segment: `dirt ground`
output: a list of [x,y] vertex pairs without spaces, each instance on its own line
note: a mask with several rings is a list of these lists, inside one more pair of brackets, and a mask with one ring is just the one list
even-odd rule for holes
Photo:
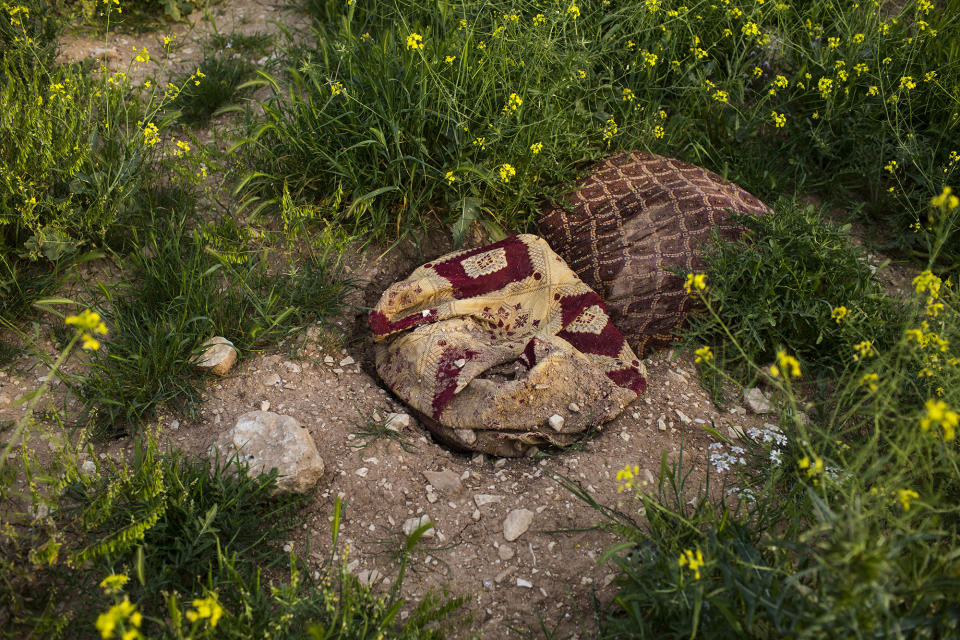
[[[597,561],[616,538],[592,527],[599,515],[557,483],[558,475],[580,483],[601,503],[617,506],[642,521],[639,502],[617,491],[616,473],[626,465],[640,465],[640,479],[653,480],[663,455],[674,462],[683,447],[683,465],[692,469],[691,486],[695,488],[704,480],[715,438],[702,427],[707,426],[726,436],[735,425],[748,429],[776,420],[773,415],[755,415],[736,405],[721,412],[708,398],[689,355],[663,351],[646,360],[648,390],[622,414],[572,451],[546,450],[537,458],[499,459],[451,452],[433,441],[427,430],[415,422],[400,433],[407,447],[386,438],[366,444],[357,433],[366,418],[408,410],[382,386],[373,372],[369,332],[365,330],[365,311],[389,284],[406,276],[412,268],[449,250],[448,239],[438,236],[423,243],[419,254],[410,243],[382,255],[374,249],[350,258],[351,274],[361,283],[353,301],[356,311],[338,320],[348,337],[343,346],[331,349],[330,333],[319,326],[307,331],[305,339],[241,361],[225,378],[210,378],[196,417],[162,416],[159,426],[163,439],[193,455],[204,456],[221,433],[232,427],[243,413],[264,408],[296,418],[313,436],[327,467],[312,505],[302,513],[303,525],[288,545],[317,568],[329,555],[331,515],[335,498],[341,497],[346,507],[340,537],[350,547],[349,568],[379,589],[387,589],[397,570],[395,555],[405,520],[425,514],[435,523],[435,536],[420,543],[405,581],[402,595],[412,598],[443,588],[468,596],[474,630],[489,638],[516,637],[543,624],[580,638],[591,637],[592,597],[608,603],[615,592],[615,567]],[[179,36],[173,63],[187,67],[197,63],[201,41],[213,28],[198,13],[160,33],[114,35],[109,42],[77,32],[64,39],[62,58],[102,57],[114,69],[125,68],[135,47],[155,50],[163,34]],[[224,33],[278,31],[272,22],[299,19],[284,9],[248,0],[214,5],[217,29]],[[0,424],[19,418],[25,408],[15,402],[40,385],[47,369],[26,355],[0,374]],[[528,509],[535,514],[530,528],[512,543],[504,539],[504,518],[513,509]],[[430,485],[423,472],[454,471],[460,483],[445,490]],[[132,445],[120,439],[97,451],[100,456],[123,457]],[[62,386],[54,382],[51,402],[63,402]]]

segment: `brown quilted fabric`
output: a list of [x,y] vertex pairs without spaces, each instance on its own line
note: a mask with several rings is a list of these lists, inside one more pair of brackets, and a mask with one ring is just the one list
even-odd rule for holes
[[574,271],[606,300],[608,314],[641,358],[653,347],[669,344],[672,334],[694,302],[683,290],[684,278],[673,273],[677,269],[682,273],[700,272],[705,266],[699,251],[701,243],[711,238],[715,226],[723,238],[738,239],[743,230],[729,219],[728,210],[745,214],[759,215],[771,212],[765,204],[741,188],[700,167],[650,153],[636,151],[613,156],[600,162],[568,198],[566,209],[551,203],[544,209],[539,222],[540,233]]

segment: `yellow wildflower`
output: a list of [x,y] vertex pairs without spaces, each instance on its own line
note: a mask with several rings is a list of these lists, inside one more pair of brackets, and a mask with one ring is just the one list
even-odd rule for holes
[[635,464],[632,468],[630,465],[626,465],[623,469],[619,470],[616,476],[616,479],[618,483],[617,491],[622,492],[633,487],[633,481],[639,472],[639,467]]
[[684,286],[685,291],[689,294],[694,292],[694,290],[699,291],[704,291],[706,288],[706,282],[707,276],[703,273],[698,274],[691,273],[687,274]]
[[423,38],[420,34],[414,32],[407,36],[406,41],[406,48],[409,50],[413,50],[422,51],[424,47]]
[[448,184],[451,184],[455,182],[456,178],[453,171],[447,171],[445,175],[446,181],[447,179]]
[[952,188],[948,186],[944,186],[940,195],[931,199],[930,204],[936,208],[943,208],[950,210],[957,208],[960,204],[960,198],[952,194]]
[[[125,596],[123,601],[113,606],[106,612],[99,615],[95,624],[103,639],[113,638],[119,626],[124,629],[123,640],[131,640],[142,637],[138,630],[142,622],[142,614],[136,610],[136,606]],[[135,628],[131,629],[126,628],[128,623]]]
[[219,603],[215,594],[203,599],[196,599],[192,602],[194,609],[186,611],[186,616],[189,621],[194,622],[200,619],[209,619],[209,623],[210,627],[215,627],[225,611]]
[[704,566],[704,559],[701,551],[698,548],[696,551],[690,550],[685,550],[681,555],[678,561],[678,565],[681,567],[686,567],[694,573],[694,579],[700,579],[701,577],[700,567]]
[[876,391],[878,387],[877,380],[878,382],[878,374],[870,372],[863,375],[860,379],[859,384],[862,386],[867,388],[871,391]]
[[579,7],[574,3],[568,7],[567,11],[567,15],[571,17],[571,19],[575,20],[580,17],[581,13]]
[[849,311],[846,307],[841,305],[832,309],[831,318],[835,320],[839,324],[845,318],[849,315]]
[[904,510],[909,510],[911,506],[911,500],[919,498],[919,494],[913,490],[907,489],[899,489],[897,492],[899,500]]
[[529,148],[531,152],[535,155],[539,154],[542,150],[543,146],[542,142],[536,142],[531,144]]
[[514,167],[508,163],[503,163],[498,171],[500,178],[503,183],[508,183],[510,180],[510,178],[516,175],[516,171]]
[[103,589],[105,593],[109,595],[117,593],[122,590],[125,585],[129,580],[128,576],[121,574],[112,574],[107,576],[101,581],[99,586]]
[[854,346],[854,360],[859,360],[874,356],[875,354],[871,341],[862,341]]
[[710,346],[704,346],[697,349],[694,352],[696,356],[695,361],[696,363],[705,362],[709,362],[713,357],[712,351]]
[[926,415],[922,419],[920,425],[922,431],[926,432],[932,427],[939,426],[943,432],[943,439],[948,442],[953,440],[955,436],[955,431],[960,421],[960,414],[950,409],[944,401],[929,399],[925,404],[927,411]]
[[775,111],[771,111],[771,116],[774,122],[776,128],[781,128],[785,126],[786,122],[786,118],[785,114],[779,113]]
[[770,374],[776,378],[782,375],[785,379],[792,377],[797,378],[801,377],[800,363],[796,358],[788,354],[783,350],[778,350],[777,355],[777,363],[770,366]]

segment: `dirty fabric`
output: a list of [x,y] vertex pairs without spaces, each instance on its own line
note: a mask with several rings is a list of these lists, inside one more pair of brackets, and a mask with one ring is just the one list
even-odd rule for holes
[[539,221],[540,233],[582,279],[603,297],[612,319],[641,358],[651,349],[672,342],[674,332],[697,302],[683,290],[684,274],[704,270],[702,247],[716,235],[731,240],[741,239],[743,229],[729,214],[762,215],[770,212],[766,205],[740,187],[703,168],[639,150],[610,157],[598,163],[561,205],[547,204]]
[[601,298],[581,281],[541,237],[521,234],[481,248],[452,253],[417,268],[407,279],[389,286],[368,318],[375,342],[377,372],[391,390],[415,410],[438,439],[454,447],[503,456],[519,456],[537,444],[569,445],[591,427],[614,418],[645,389],[645,369],[608,316]]

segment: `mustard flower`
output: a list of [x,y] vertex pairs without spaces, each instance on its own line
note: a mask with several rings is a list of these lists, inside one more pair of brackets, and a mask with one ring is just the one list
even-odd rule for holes
[[621,492],[633,488],[633,481],[639,472],[639,467],[635,464],[632,468],[630,465],[626,465],[623,469],[619,470],[616,476],[616,479],[618,483],[617,491]]
[[477,137],[472,141],[472,145],[477,146],[481,149],[485,149],[485,145],[486,141],[485,137]]
[[444,60],[446,64],[451,64],[456,60],[456,56],[448,55],[446,55]]
[[937,77],[937,72],[935,71],[930,71],[925,73],[924,78],[924,82],[928,83],[934,81]]
[[415,50],[422,51],[424,47],[423,38],[420,34],[414,32],[407,36],[406,41],[406,48],[409,50]]
[[106,594],[111,595],[120,592],[129,580],[128,576],[121,574],[112,574],[107,576],[100,582],[99,586],[103,589]]
[[694,352],[696,356],[695,361],[697,363],[704,362],[708,362],[713,359],[713,355],[710,346],[704,346],[697,349]]
[[662,139],[665,135],[665,130],[663,126],[659,125],[654,127],[652,132],[653,136],[658,139]]
[[341,94],[344,90],[344,86],[342,82],[337,81],[330,85],[331,95],[335,96]]
[[801,370],[799,361],[794,357],[788,354],[783,350],[778,350],[776,358],[777,358],[777,363],[770,366],[770,373],[774,378],[781,377],[788,378],[792,377],[797,378],[801,377]]
[[871,341],[862,341],[854,346],[854,360],[857,361],[871,357],[875,355]]
[[828,49],[835,49],[839,48],[840,44],[840,39],[837,37],[829,37],[827,40],[827,45]]
[[845,318],[849,315],[849,310],[845,306],[841,305],[834,308],[831,313],[831,319],[833,319],[839,324]]
[[602,133],[602,138],[609,144],[613,136],[617,134],[618,130],[618,126],[614,119],[610,117],[605,123]]
[[929,292],[929,296],[934,299],[938,298],[942,283],[941,279],[935,275],[930,270],[926,270],[913,279],[912,283],[915,288],[916,293],[920,294]]
[[899,163],[895,160],[891,160],[883,167],[886,171],[892,174],[895,173]]
[[960,204],[960,199],[956,195],[952,195],[952,188],[946,185],[942,190],[941,194],[931,199],[930,204],[936,208],[943,208],[950,210],[957,208]]
[[943,439],[948,442],[954,439],[957,426],[960,424],[960,414],[950,409],[944,401],[929,399],[925,404],[927,412],[921,421],[920,426],[922,431],[926,432],[932,427],[940,427],[943,432]]
[[759,36],[760,32],[759,28],[757,24],[753,22],[748,22],[741,26],[741,31],[744,35],[749,36]]
[[875,96],[879,95],[879,91],[877,86],[870,86],[867,92],[867,96]]
[[586,74],[585,70],[579,69],[577,72],[577,76],[578,74],[579,78],[584,79],[586,78]]
[[633,91],[627,87],[622,90],[622,101],[629,102],[634,101],[636,97]]
[[713,93],[712,98],[718,102],[727,103],[729,98],[729,94],[725,91],[721,90],[717,90]]
[[543,146],[542,142],[536,142],[531,144],[529,148],[531,152],[535,155],[539,154],[542,150]]
[[516,112],[523,103],[523,101],[517,93],[511,93],[508,99],[507,103],[503,108],[503,112],[511,111]]
[[[142,614],[136,610],[136,606],[125,596],[123,601],[113,606],[106,612],[99,615],[96,621],[95,625],[102,638],[107,639],[115,637],[118,627],[124,629],[122,640],[132,640],[143,637],[138,630],[142,622]],[[128,622],[132,629],[127,629]]]
[[508,183],[511,177],[513,177],[516,175],[516,171],[514,167],[508,163],[503,163],[498,170],[500,178],[503,183]]
[[916,83],[911,76],[901,76],[899,83],[899,88],[902,89],[906,88],[907,90],[911,90],[916,88]]
[[818,82],[818,89],[823,99],[827,99],[832,92],[833,88],[833,81],[831,78],[823,77]]
[[870,372],[863,375],[860,379],[859,384],[864,387],[871,391],[876,391],[878,387],[877,380],[878,382],[878,374]]
[[771,112],[771,117],[773,120],[776,128],[781,128],[785,126],[786,122],[786,118],[785,114],[779,113],[775,110]]
[[447,171],[445,175],[445,179],[447,180],[448,184],[453,184],[456,180],[456,178],[453,171]]
[[823,473],[824,468],[823,459],[816,455],[811,461],[810,457],[806,455],[797,462],[800,469],[806,470],[807,477],[813,480],[815,485],[817,482],[817,476]]
[[194,622],[200,619],[209,619],[209,623],[210,627],[215,627],[225,611],[219,603],[215,594],[206,598],[193,600],[192,604],[194,608],[186,612],[186,616],[189,621]]
[[695,291],[703,291],[707,289],[706,281],[707,277],[706,274],[697,274],[691,273],[686,275],[686,279],[684,285],[684,290],[689,294]]
[[534,15],[532,20],[533,26],[538,26],[542,25],[545,21],[545,16],[541,13]]
[[144,144],[148,146],[153,146],[159,142],[160,142],[159,131],[158,127],[152,122],[150,122],[143,128]]
[[690,571],[694,572],[694,579],[700,579],[701,577],[700,567],[704,566],[704,559],[701,551],[698,548],[696,551],[692,550],[685,550],[681,555],[678,561],[678,565],[681,567],[687,567]]
[[855,44],[859,44],[863,42],[865,37],[863,33],[856,33],[852,38],[852,40]]
[[571,19],[575,20],[580,17],[581,13],[579,7],[574,3],[569,6],[567,10],[567,14]]
[[899,489],[897,492],[897,497],[905,511],[910,509],[912,500],[919,498],[919,494],[911,489]]

